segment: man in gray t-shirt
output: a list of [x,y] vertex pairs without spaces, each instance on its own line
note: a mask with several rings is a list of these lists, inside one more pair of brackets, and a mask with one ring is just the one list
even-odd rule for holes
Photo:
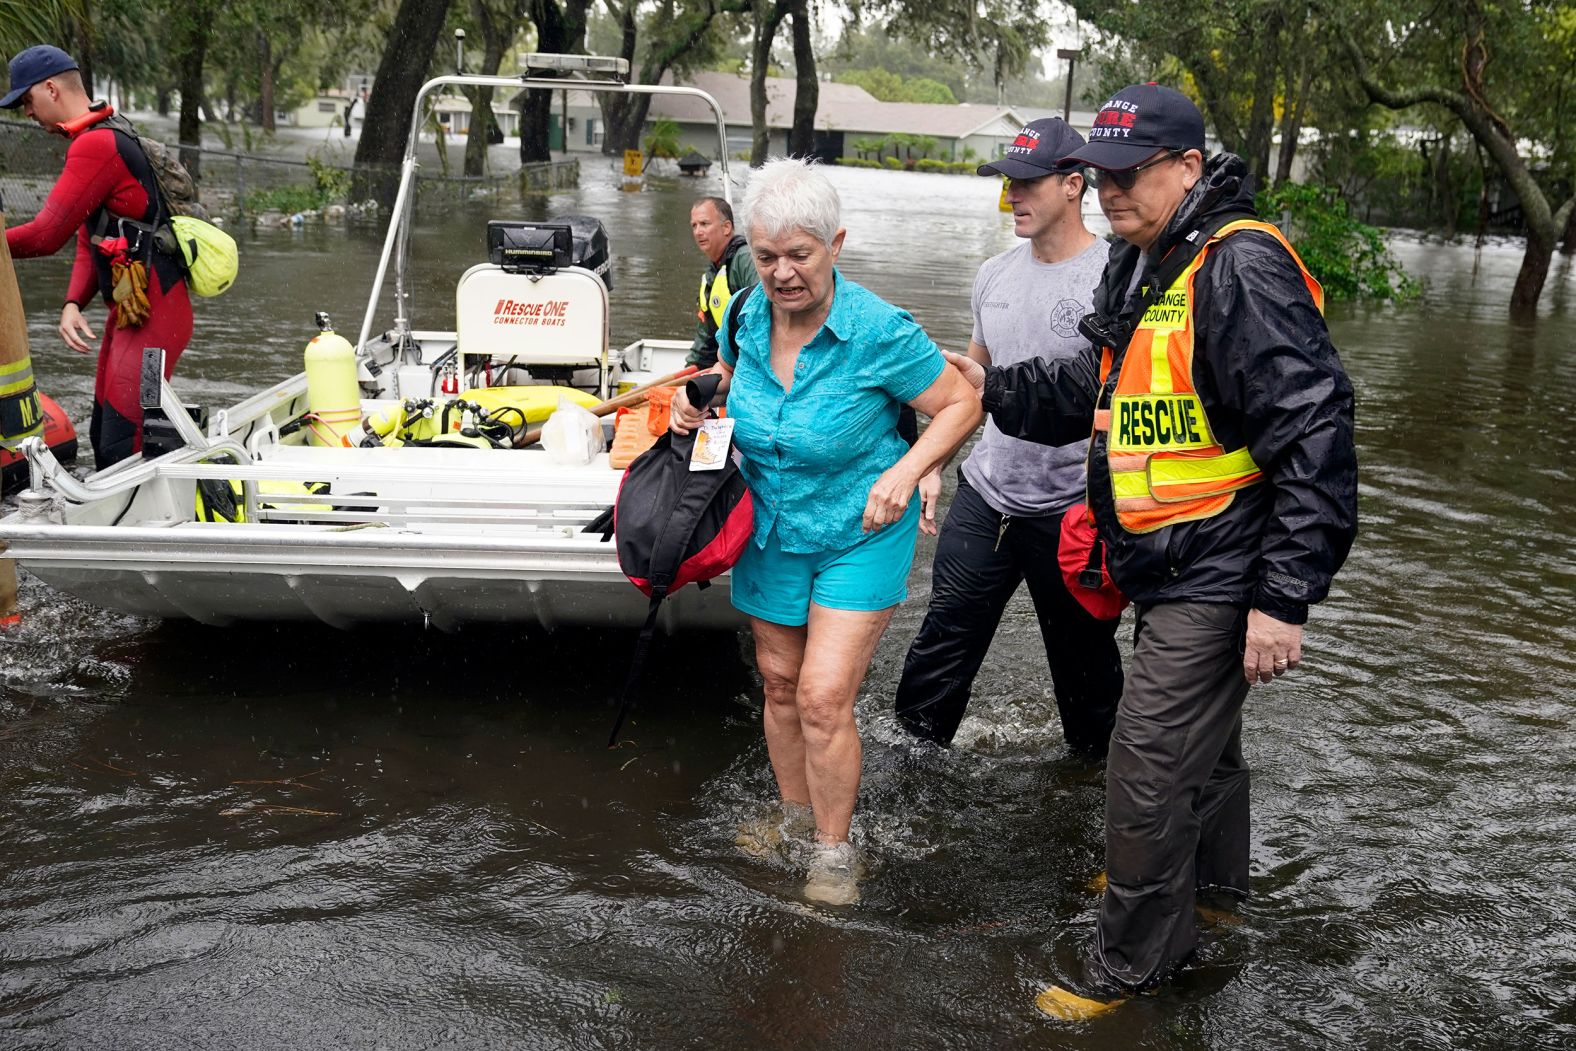
[[[1114,637],[1118,620],[1097,620],[1068,592],[1057,558],[1063,515],[1084,497],[1087,442],[1057,448],[1005,436],[989,421],[961,471],[956,494],[939,532],[929,610],[909,650],[896,697],[896,714],[910,733],[943,744],[950,743],[964,714],[972,686],[1008,601],[1022,582],[1027,582],[1037,614],[1067,745],[1082,755],[1104,757],[1124,679]],[[1091,306],[1109,246],[1086,229],[1080,216],[1084,184],[1081,172],[1056,172],[1054,160],[1083,146],[1083,138],[1056,117],[1027,124],[1001,159],[979,167],[979,175],[1007,176],[1006,200],[1013,206],[1015,233],[1025,241],[985,262],[976,278],[972,299],[973,333],[967,353],[983,364],[1008,365],[1036,356],[1050,359],[1075,356],[1088,346],[1076,327]],[[939,474],[920,483],[927,513],[939,488]]]

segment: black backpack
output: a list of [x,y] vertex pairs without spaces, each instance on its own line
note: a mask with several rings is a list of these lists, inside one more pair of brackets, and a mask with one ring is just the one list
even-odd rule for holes
[[[621,570],[651,600],[621,695],[621,706],[607,746],[612,747],[633,701],[633,689],[643,668],[661,603],[667,595],[692,582],[703,588],[737,561],[752,536],[753,504],[736,459],[731,456],[720,470],[689,471],[689,462],[698,430],[682,436],[667,432],[627,467],[611,515],[611,526],[606,515],[586,527],[588,531],[602,531],[614,537]],[[705,373],[685,385],[690,404],[704,408],[714,396],[721,377]]]

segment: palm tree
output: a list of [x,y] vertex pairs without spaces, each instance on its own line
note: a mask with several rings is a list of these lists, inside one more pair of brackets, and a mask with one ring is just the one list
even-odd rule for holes
[[680,130],[675,121],[666,118],[655,121],[643,142],[647,158],[642,168],[643,173],[653,160],[659,157],[674,159],[680,157]]
[[72,22],[80,22],[86,19],[86,0],[0,0],[0,51],[6,59],[28,46],[44,43],[50,43],[70,48],[71,37],[70,26]]

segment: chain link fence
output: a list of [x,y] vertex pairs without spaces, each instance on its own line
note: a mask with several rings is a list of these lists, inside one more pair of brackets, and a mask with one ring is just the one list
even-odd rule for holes
[[[258,220],[354,204],[349,200],[350,168],[334,163],[202,147],[200,153],[200,194],[211,213],[235,220]],[[28,123],[0,121],[0,196],[9,226],[36,217],[62,168],[67,141]],[[478,177],[448,176],[433,173],[430,165],[418,171],[416,208],[447,208],[474,198],[506,199],[575,188],[579,181],[579,161],[572,159],[520,166],[517,170]],[[358,209],[346,207],[347,215],[364,214]]]

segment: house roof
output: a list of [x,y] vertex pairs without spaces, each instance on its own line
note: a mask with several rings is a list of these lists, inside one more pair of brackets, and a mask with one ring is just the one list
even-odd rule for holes
[[[857,85],[820,81],[815,128],[854,133],[921,133],[940,138],[964,138],[978,133],[1012,138],[1024,122],[1019,110],[1012,107],[968,104],[892,103],[878,100]],[[748,75],[705,71],[687,75],[682,84],[699,88],[717,100],[727,125],[735,127],[751,125]],[[669,119],[682,124],[712,124],[714,119],[709,107],[700,98],[656,95],[652,99],[647,120]],[[786,128],[792,124],[796,84],[792,78],[767,77],[767,127]],[[585,92],[571,92],[571,106],[594,106],[593,95]],[[665,77],[663,83],[672,83],[672,77]]]
[[938,138],[958,139],[980,134],[1012,138],[1024,123],[1009,107],[968,104],[896,103],[875,101],[831,107],[829,112],[818,111],[817,124],[830,130],[882,133],[920,133]]
[[[716,99],[729,125],[747,125],[751,123],[750,82],[748,75],[704,71],[686,75],[682,85],[700,88]],[[648,119],[666,118],[682,123],[711,123],[713,118],[709,107],[699,99],[676,96],[653,96]],[[867,91],[855,85],[823,81],[819,85],[816,127],[824,127],[829,111],[844,106],[878,102]],[[766,81],[767,105],[767,123],[769,127],[786,127],[792,124],[796,84],[792,78],[768,77]],[[672,76],[664,76],[663,84],[673,84]]]

